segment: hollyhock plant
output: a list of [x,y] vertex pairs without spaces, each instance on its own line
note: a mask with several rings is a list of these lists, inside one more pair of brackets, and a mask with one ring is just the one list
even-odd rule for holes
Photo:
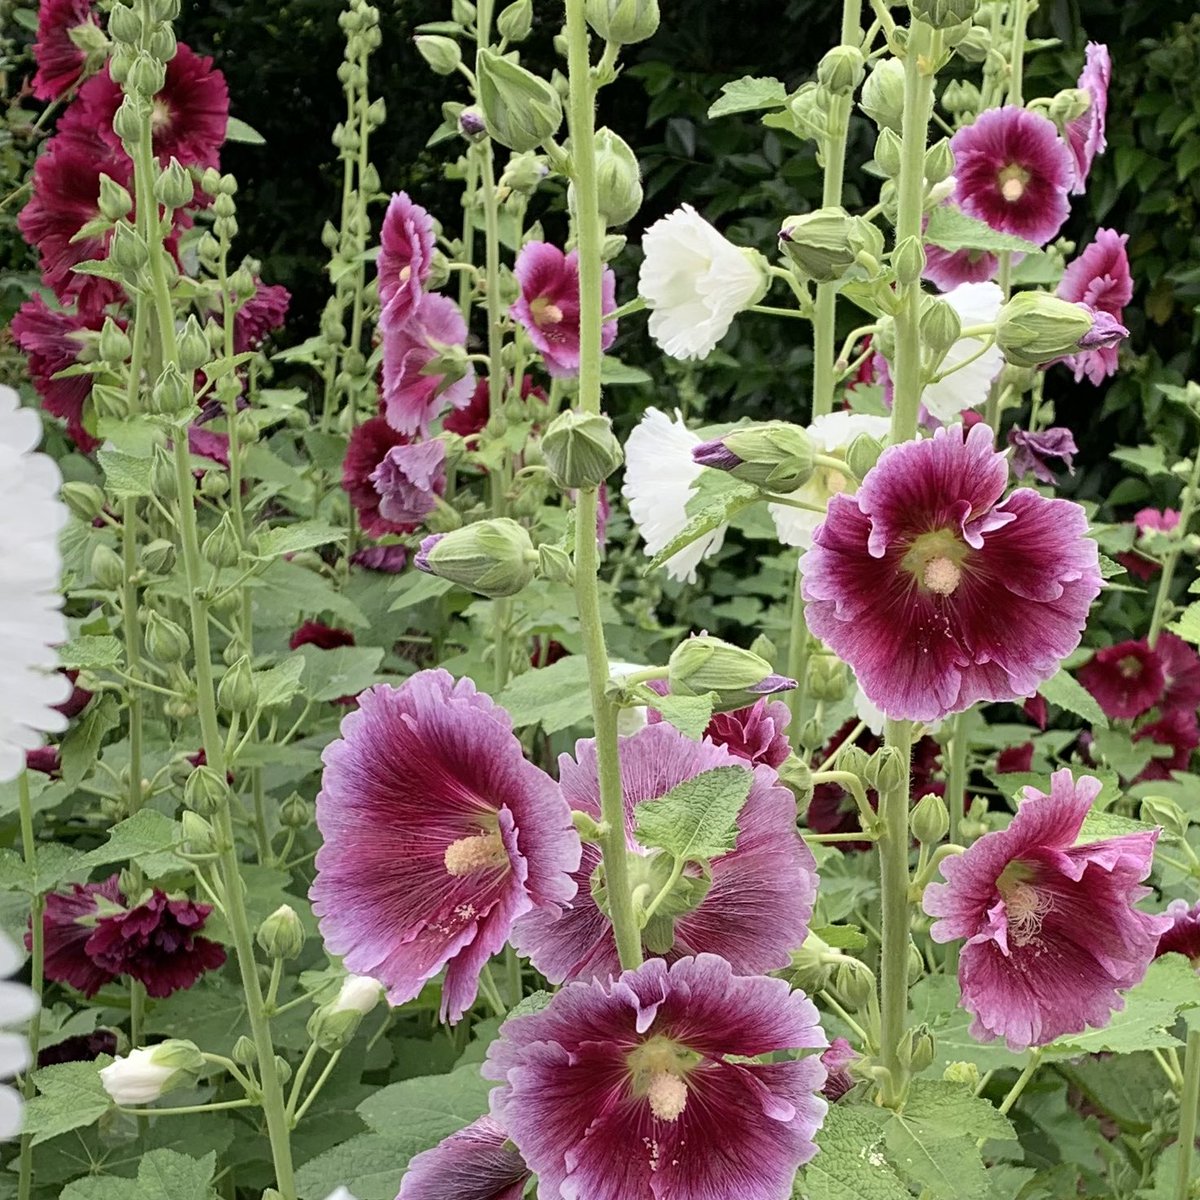
[[[522,248],[513,269],[521,290],[519,298],[511,307],[511,314],[524,328],[533,344],[541,353],[547,370],[553,376],[563,377],[577,375],[579,367],[579,280],[577,251],[566,254],[556,246],[543,242],[529,242]],[[602,290],[603,313],[615,311],[615,276],[610,267],[603,271]],[[607,350],[617,335],[617,321],[609,320],[602,325],[602,348]]]
[[1111,80],[1112,67],[1110,55],[1106,45],[1088,42],[1085,53],[1085,65],[1077,83],[1079,89],[1088,93],[1090,100],[1088,108],[1083,114],[1066,124],[1064,134],[1070,153],[1073,171],[1072,194],[1084,194],[1093,159],[1106,151],[1106,122],[1108,90]]
[[85,47],[102,47],[104,42],[93,0],[41,0],[38,12],[37,39],[34,45],[34,55],[37,67],[32,86],[33,95],[37,100],[52,101],[64,95],[78,83],[88,65],[89,53]]
[[838,1101],[855,1086],[855,1081],[849,1070],[850,1065],[860,1057],[847,1040],[841,1037],[835,1037],[819,1058],[827,1072],[827,1080],[821,1092],[831,1104]]
[[381,537],[391,533],[410,532],[413,526],[397,524],[384,517],[380,510],[382,497],[374,482],[374,476],[390,451],[409,442],[407,436],[396,431],[382,415],[369,419],[356,427],[351,435],[343,463],[342,486],[357,513],[359,522],[364,532],[372,537]]
[[1019,481],[1030,473],[1040,482],[1053,485],[1057,480],[1047,461],[1050,457],[1060,459],[1070,473],[1074,474],[1073,457],[1078,451],[1072,432],[1065,427],[1054,427],[1035,434],[1013,427],[1007,435],[1008,444],[1014,449],[1010,462],[1013,478]]
[[466,407],[470,402],[475,386],[473,363],[466,362],[463,377],[450,381],[448,375],[432,373],[431,365],[444,349],[466,346],[467,326],[457,306],[447,296],[431,293],[423,298],[420,307],[404,325],[382,324],[384,402],[386,419],[393,428],[404,435],[427,434],[433,421],[446,410]]
[[1200,655],[1185,641],[1171,632],[1164,630],[1159,635],[1155,645],[1155,651],[1163,671],[1164,689],[1158,703],[1162,709],[1177,709],[1194,712],[1200,705]]
[[1086,515],[1079,505],[1020,488],[1002,500],[1008,477],[1007,457],[993,449],[991,428],[979,423],[965,433],[961,426],[938,429],[932,438],[888,447],[853,496],[834,495],[811,549],[800,559],[809,629],[852,667],[866,696],[891,718],[929,721],[962,711],[981,700],[1011,700],[1031,695],[1078,645],[1091,602],[1101,590],[1097,545],[1087,537]]
[[539,1013],[507,1020],[489,1051],[482,1073],[502,1084],[492,1095],[492,1109],[537,1177],[541,1196],[585,1196],[590,1200],[719,1200],[784,1200],[791,1195],[796,1170],[817,1152],[813,1139],[828,1107],[819,1093],[827,1074],[817,1056],[758,1062],[778,1051],[826,1046],[813,1002],[778,978],[736,976],[727,961],[708,953],[669,964],[656,958],[615,978],[569,985]]
[[[653,949],[670,961],[694,953],[720,953],[742,974],[782,968],[806,936],[818,881],[813,856],[795,831],[795,800],[769,767],[755,766],[749,795],[738,817],[738,834],[733,850],[712,859],[706,871],[690,865],[682,877],[692,892],[678,903],[685,911],[645,933],[655,941]],[[516,922],[513,942],[551,982],[613,976],[620,970],[612,927],[593,893],[593,879],[600,864],[600,850],[594,843],[586,843],[574,879],[577,889],[573,902],[558,909],[537,910]],[[665,723],[649,725],[621,742],[621,778],[632,878],[649,884],[655,895],[669,875],[670,856],[642,847],[635,838],[635,807],[662,796],[681,783],[714,768],[742,764],[746,760],[711,742],[696,743]],[[563,754],[559,763],[560,786],[572,810],[600,819],[596,747],[592,739],[577,742],[575,759]]]
[[1110,719],[1125,720],[1135,718],[1153,707],[1163,693],[1165,678],[1158,656],[1143,639],[1124,642],[1098,650],[1092,659],[1077,672],[1078,680],[1095,698]]
[[[1170,533],[1178,527],[1181,515],[1178,510],[1166,509],[1161,511],[1151,508],[1143,508],[1134,514],[1134,524],[1138,538],[1157,533]],[[1160,563],[1134,550],[1115,555],[1116,559],[1128,570],[1130,574],[1143,581],[1153,578],[1161,568]]]
[[403,326],[415,312],[423,297],[423,287],[430,274],[435,243],[434,222],[426,209],[412,201],[406,192],[401,191],[392,195],[383,222],[377,268],[377,278],[383,323],[393,327]]
[[[1057,295],[1072,302],[1084,304],[1097,313],[1105,313],[1118,323],[1122,320],[1124,307],[1132,300],[1133,284],[1126,248],[1129,234],[1120,234],[1110,229],[1099,229],[1093,242],[1068,265],[1057,289]],[[1114,344],[1082,351],[1069,357],[1067,361],[1074,369],[1077,382],[1086,376],[1095,386],[1116,372],[1118,361],[1118,346]]]
[[642,237],[643,261],[639,274],[638,289],[650,309],[649,333],[666,355],[683,360],[706,358],[727,333],[737,315],[762,299],[769,280],[755,253],[743,250],[727,240],[689,204],[685,204],[648,227]]
[[1160,936],[1155,957],[1170,953],[1179,953],[1190,960],[1200,973],[1200,900],[1190,907],[1185,899],[1176,899],[1169,904],[1164,915],[1170,918],[1171,924]]
[[1057,234],[1069,212],[1068,190],[1073,176],[1071,157],[1048,116],[1010,105],[985,111],[972,124],[956,131],[950,142],[955,164],[954,200],[964,212],[997,230],[1043,245]]
[[441,1012],[456,1022],[475,999],[480,968],[506,942],[514,919],[540,905],[555,913],[574,896],[580,844],[559,786],[526,759],[506,713],[465,679],[457,682],[444,670],[423,670],[397,688],[381,684],[361,694],[358,709],[342,721],[342,737],[326,748],[316,819],[325,840],[316,858],[317,876],[310,893],[328,951],[343,958],[347,969],[381,980],[393,1005],[413,999],[429,979],[446,967]]
[[[43,921],[46,978],[70,985],[89,998],[120,975],[120,971],[103,967],[88,954],[86,946],[93,933],[101,911],[111,912],[124,906],[124,898],[119,887],[119,876],[115,874],[100,883],[72,884],[69,892],[50,893],[46,898]],[[31,946],[32,940],[27,932],[25,945]]]
[[512,1146],[505,1129],[492,1117],[484,1116],[465,1128],[450,1135],[436,1146],[417,1155],[411,1160],[401,1183],[397,1200],[521,1200],[531,1173],[523,1158]]
[[386,521],[400,527],[418,525],[435,509],[438,497],[444,492],[446,484],[445,457],[445,442],[434,440],[417,444],[402,444],[390,448],[370,477],[379,495],[379,514]]
[[[790,712],[786,703],[764,698],[747,707],[713,715],[703,734],[704,739],[727,750],[733,755],[754,765],[761,764],[777,769],[792,752],[786,731],[790,721]],[[666,680],[655,680],[646,684],[650,689],[662,695],[670,694]],[[658,724],[663,721],[659,710],[649,708],[647,714],[647,724]]]
[[234,320],[234,352],[239,354],[258,349],[263,343],[269,334],[282,327],[286,319],[291,299],[288,289],[280,285],[267,285],[256,279],[256,290],[253,296],[237,310]]
[[1174,708],[1165,710],[1156,720],[1141,725],[1133,732],[1134,743],[1146,740],[1169,749],[1169,754],[1153,757],[1137,777],[1136,782],[1152,780],[1171,780],[1175,771],[1183,772],[1188,770],[1193,752],[1200,746],[1200,726],[1195,711]]
[[1053,774],[1049,796],[1030,787],[1008,829],[984,835],[962,855],[944,860],[940,867],[947,882],[930,884],[925,891],[924,910],[936,919],[930,932],[937,943],[964,939],[958,974],[964,1007],[973,1014],[972,1036],[984,1042],[1003,1036],[1010,1050],[1019,1051],[1108,1023],[1124,1003],[1120,993],[1140,982],[1171,920],[1141,912],[1133,905],[1150,890],[1139,885],[1150,872],[1158,829],[1077,844],[1083,822],[1101,789],[1101,781],[1086,775],[1075,781],[1066,768]]

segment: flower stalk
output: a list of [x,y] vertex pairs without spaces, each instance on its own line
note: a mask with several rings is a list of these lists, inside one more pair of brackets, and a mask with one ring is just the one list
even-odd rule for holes
[[[45,898],[39,889],[32,895],[30,938],[30,986],[38,1005],[38,1010],[30,1020],[28,1038],[31,1065],[24,1075],[22,1092],[27,1102],[35,1095],[34,1074],[37,1063],[40,1035],[41,1002],[44,984],[44,940],[43,917]],[[18,799],[23,861],[28,872],[36,879],[36,848],[34,838],[32,808],[27,770],[18,777]],[[32,1187],[32,1133],[23,1133],[20,1142],[18,1174],[18,1200],[29,1200]]]
[[1193,1184],[1192,1163],[1195,1156],[1195,1142],[1200,1126],[1200,1029],[1192,1029],[1188,1034],[1181,1099],[1179,1134],[1177,1143],[1179,1151],[1176,1178],[1174,1200],[1187,1200],[1194,1194],[1191,1189]]
[[1194,452],[1190,476],[1181,496],[1178,529],[1181,535],[1175,539],[1164,561],[1153,606],[1149,631],[1147,635],[1147,643],[1151,650],[1155,647],[1166,618],[1169,598],[1174,576],[1183,547],[1183,537],[1190,527],[1190,522],[1195,510],[1197,497],[1200,492],[1200,443]]

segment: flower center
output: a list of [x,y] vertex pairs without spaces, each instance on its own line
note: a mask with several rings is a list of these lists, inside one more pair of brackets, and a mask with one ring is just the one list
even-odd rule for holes
[[408,282],[412,275],[412,268],[410,263],[401,269],[399,273],[399,279],[402,284]]
[[685,1081],[677,1075],[666,1072],[658,1072],[649,1079],[647,1095],[652,1112],[657,1118],[668,1121],[675,1121],[686,1109],[688,1090]]
[[1012,203],[1019,201],[1024,194],[1030,178],[1029,173],[1017,164],[1010,164],[999,172],[998,178],[1001,194],[1005,201]]
[[950,596],[956,591],[962,579],[969,548],[950,530],[935,530],[918,536],[912,542],[902,561],[902,565],[919,583],[924,590],[942,596]]
[[456,840],[446,847],[444,858],[445,869],[450,876],[459,877],[476,871],[495,868],[507,864],[508,856],[499,831],[468,836]]
[[535,323],[540,328],[557,325],[563,321],[564,315],[560,307],[552,303],[549,297],[541,296],[532,301],[530,305],[530,310]]
[[1143,665],[1140,659],[1135,656],[1130,655],[1122,659],[1118,664],[1118,668],[1123,677],[1132,680],[1138,678],[1141,674],[1143,669]]
[[1009,939],[1017,946],[1025,946],[1037,939],[1040,934],[1045,916],[1051,911],[1054,903],[1051,896],[1031,885],[1029,869],[1018,863],[1010,863],[997,881],[997,886],[1005,905]]
[[699,1056],[687,1048],[665,1037],[660,1036],[652,1038],[628,1054],[627,1063],[630,1069],[634,1095],[646,1098],[654,1116],[660,1120],[675,1121],[685,1110],[688,1098],[687,1074],[699,1063]]
[[169,106],[162,98],[155,98],[152,104],[151,119],[152,131],[158,132],[170,124],[171,118],[171,111]]
[[928,560],[923,568],[922,581],[929,590],[940,595],[952,595],[961,580],[961,570],[949,557],[938,556]]

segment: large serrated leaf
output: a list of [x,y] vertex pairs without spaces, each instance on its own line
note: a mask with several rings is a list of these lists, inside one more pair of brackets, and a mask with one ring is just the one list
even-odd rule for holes
[[1094,727],[1106,729],[1110,726],[1107,717],[1096,700],[1068,671],[1061,669],[1038,688],[1038,692],[1044,699],[1081,717]]
[[785,84],[772,77],[746,77],[728,82],[722,86],[721,95],[709,108],[707,116],[713,118],[744,112],[780,108],[787,102],[788,93]]
[[831,1105],[817,1137],[818,1154],[804,1169],[797,1195],[812,1200],[913,1200],[910,1191],[902,1182],[885,1156],[882,1124],[884,1110],[844,1104]]
[[732,851],[738,835],[737,818],[749,794],[754,775],[747,769],[738,765],[712,769],[682,782],[662,796],[637,805],[635,815],[638,842],[645,847],[665,850],[679,860],[707,859]]
[[1025,253],[1037,253],[1038,246],[1019,237],[994,230],[987,224],[969,216],[953,205],[940,205],[931,211],[925,233],[926,240],[948,251],[970,249],[996,253],[1010,252]]
[[507,710],[516,729],[541,723],[546,732],[552,733],[588,720],[591,714],[591,703],[586,658],[581,655],[570,655],[549,666],[526,672],[512,680],[497,697],[497,701]]
[[1193,644],[1200,645],[1200,600],[1189,605],[1176,620],[1167,627],[1184,640]]

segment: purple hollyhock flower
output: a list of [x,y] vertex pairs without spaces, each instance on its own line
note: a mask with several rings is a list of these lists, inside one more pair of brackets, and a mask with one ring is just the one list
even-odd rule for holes
[[70,1062],[82,1062],[93,1061],[102,1055],[115,1056],[118,1048],[117,1034],[109,1029],[101,1029],[91,1033],[66,1037],[50,1046],[39,1049],[36,1065],[40,1068]]
[[379,513],[384,519],[397,525],[414,526],[423,521],[436,506],[438,496],[443,493],[446,485],[445,460],[445,444],[438,439],[417,444],[402,444],[390,448],[370,477],[379,495]]
[[1124,1007],[1120,992],[1139,983],[1170,920],[1138,911],[1133,904],[1150,890],[1138,885],[1150,872],[1158,829],[1076,845],[1083,821],[1102,786],[1099,780],[1086,775],[1075,781],[1067,768],[1053,774],[1049,796],[1030,787],[1008,829],[984,835],[963,854],[944,861],[940,867],[947,882],[928,885],[924,898],[925,912],[937,918],[930,933],[937,943],[966,939],[960,955],[959,977],[963,1006],[975,1016],[970,1033],[981,1042],[1003,1037],[1012,1051],[1049,1043],[1060,1037],[1108,1025],[1113,1011]]
[[1083,194],[1094,157],[1106,150],[1106,126],[1107,98],[1112,69],[1111,59],[1106,45],[1090,42],[1086,46],[1085,64],[1076,86],[1089,94],[1091,102],[1088,109],[1079,117],[1067,123],[1064,132],[1072,161],[1073,179],[1071,190],[1073,194]]
[[514,919],[542,904],[554,910],[570,901],[576,888],[570,874],[579,864],[580,843],[557,783],[525,759],[507,714],[467,679],[456,681],[441,669],[420,671],[398,688],[381,684],[361,694],[358,709],[342,721],[342,737],[326,748],[316,819],[325,841],[316,858],[317,877],[309,893],[329,952],[343,957],[347,970],[381,980],[392,1004],[406,1003],[445,966],[441,1014],[456,1022],[474,1001],[480,968],[506,942]]
[[[713,715],[702,737],[715,745],[726,749],[733,755],[754,765],[763,764],[777,769],[792,752],[786,731],[790,721],[790,711],[785,703],[764,698],[747,707]],[[663,696],[670,693],[666,680],[655,680],[646,685]],[[650,707],[647,711],[647,724],[662,723],[661,712]]]
[[1101,590],[1096,543],[1086,537],[1087,519],[1080,505],[1020,488],[1001,501],[1009,473],[1005,455],[994,450],[991,429],[979,423],[964,434],[961,426],[938,429],[931,438],[888,447],[853,496],[835,495],[801,565],[809,629],[852,667],[867,698],[891,718],[934,721],[984,700],[1013,700],[1032,694],[1078,645],[1091,602]]
[[950,142],[955,162],[955,201],[964,212],[996,229],[1042,245],[1055,236],[1069,213],[1068,189],[1072,176],[1071,158],[1049,117],[1019,107],[1007,106],[982,112],[973,124],[957,131]]
[[1056,478],[1045,459],[1057,458],[1062,460],[1070,474],[1074,474],[1073,457],[1078,451],[1072,432],[1064,427],[1054,427],[1034,434],[1015,427],[1008,432],[1007,443],[1015,449],[1010,462],[1013,478],[1019,481],[1031,472],[1038,481],[1054,485]]
[[484,1116],[465,1128],[450,1135],[436,1146],[417,1155],[412,1159],[402,1180],[397,1200],[521,1200],[531,1173],[520,1153],[513,1147],[504,1128],[491,1116]]
[[351,563],[368,569],[385,573],[397,574],[403,570],[407,561],[407,548],[398,543],[364,548],[351,555]]
[[395,328],[405,325],[423,300],[423,286],[431,271],[435,240],[433,220],[427,210],[412,201],[405,191],[393,194],[383,221],[377,267],[377,277],[383,324]]
[[1187,900],[1177,899],[1169,904],[1164,915],[1170,918],[1171,924],[1160,936],[1155,957],[1170,953],[1178,953],[1187,957],[1200,973],[1200,900],[1189,908]]
[[468,362],[466,373],[459,379],[449,383],[446,376],[428,372],[441,351],[452,346],[466,347],[467,326],[457,306],[448,297],[432,293],[423,297],[420,305],[403,325],[382,321],[384,402],[386,420],[396,431],[409,435],[427,434],[433,421],[449,408],[464,408],[470,403],[475,384],[474,364]]
[[350,437],[342,467],[342,486],[355,510],[363,531],[372,537],[381,537],[391,533],[411,532],[415,525],[397,523],[386,519],[381,510],[382,497],[374,482],[375,474],[392,448],[408,444],[408,436],[398,433],[383,416],[375,416],[357,425]]
[[442,539],[446,535],[438,533],[429,535],[422,539],[414,559],[414,566],[420,571],[430,574],[434,574],[429,564],[429,556],[433,549]]
[[1125,720],[1134,718],[1149,710],[1158,702],[1164,690],[1165,678],[1158,656],[1143,638],[1124,642],[1098,650],[1092,659],[1077,672],[1078,681],[1091,693],[1107,716],[1112,719]]
[[[780,784],[772,768],[754,767],[750,793],[738,817],[739,833],[733,850],[710,861],[711,884],[704,888],[705,872],[689,865],[683,879],[696,883],[693,908],[673,918],[657,919],[645,931],[646,940],[669,962],[691,954],[714,953],[727,958],[737,972],[749,974],[782,968],[806,936],[817,888],[816,861],[796,831],[794,796]],[[601,861],[599,846],[587,843],[574,878],[577,889],[573,902],[558,909],[535,910],[515,925],[513,943],[551,982],[615,976],[620,969],[611,923],[597,903],[592,885]],[[654,724],[621,741],[621,774],[631,875],[658,890],[662,856],[637,844],[634,830],[636,805],[657,799],[681,783],[716,767],[741,766],[745,763],[724,747],[692,741],[668,724]],[[572,809],[601,819],[595,742],[590,739],[577,742],[575,759],[563,754],[559,763],[560,786]]]
[[[106,909],[124,905],[125,900],[119,888],[119,875],[115,874],[100,883],[72,884],[69,892],[47,894],[43,918],[44,954],[44,971],[47,979],[71,985],[90,999],[103,986],[115,980],[121,971],[107,969],[96,962],[87,952],[86,946],[94,931],[102,905]],[[27,931],[25,939],[27,948],[31,947],[31,936]]]
[[1090,352],[1113,350],[1129,336],[1129,330],[1113,315],[1102,310],[1092,308],[1086,304],[1078,305],[1090,314],[1093,322],[1091,328],[1079,340],[1077,344],[1081,351]]
[[922,276],[931,281],[943,292],[949,292],[960,284],[986,282],[995,279],[999,263],[997,256],[989,252],[965,248],[951,252],[928,242],[925,246],[926,264]]
[[[541,352],[548,372],[553,376],[572,376],[578,373],[580,357],[579,333],[579,280],[577,251],[566,254],[556,246],[543,242],[529,242],[522,249],[513,268],[522,293],[510,310],[511,314],[525,329],[536,348]],[[602,290],[602,308],[605,313],[615,310],[615,276],[610,267],[603,271]],[[602,330],[602,348],[608,349],[617,333],[617,321],[605,321]]]
[[832,1103],[840,1099],[855,1086],[855,1081],[849,1070],[850,1065],[860,1057],[847,1040],[837,1036],[819,1057],[827,1072],[826,1082],[821,1093]]
[[1200,746],[1200,724],[1194,711],[1174,708],[1163,711],[1157,720],[1142,725],[1133,733],[1133,741],[1137,742],[1149,739],[1154,744],[1169,747],[1169,755],[1153,757],[1134,781],[1171,780],[1175,771],[1187,771],[1194,751]]
[[507,1020],[489,1051],[482,1073],[503,1085],[492,1093],[492,1108],[539,1179],[540,1194],[598,1200],[730,1200],[788,1200],[797,1169],[817,1152],[813,1140],[828,1107],[819,1093],[827,1073],[816,1056],[764,1062],[756,1059],[782,1051],[826,1046],[814,1004],[779,978],[736,976],[726,960],[705,954],[669,965],[656,958],[613,979],[568,985],[539,1013]]
[[[1128,236],[1109,229],[1099,229],[1095,239],[1066,269],[1057,290],[1061,298],[1088,306],[1097,314],[1106,313],[1111,320],[1100,328],[1113,332],[1112,325],[1120,329],[1124,306],[1130,303],[1133,293],[1133,284],[1126,248]],[[1066,361],[1073,367],[1077,382],[1086,375],[1095,386],[1116,372],[1118,363],[1117,340],[1087,347],[1080,353],[1070,356]],[[1099,334],[1095,326],[1088,339],[1093,339]]]
[[1162,631],[1154,647],[1163,671],[1164,689],[1158,705],[1163,709],[1178,709],[1193,712],[1200,706],[1200,655],[1184,640],[1169,631]]
[[234,321],[234,353],[242,353],[259,348],[270,333],[283,326],[290,306],[291,295],[287,288],[281,285],[265,285],[260,278],[255,278],[256,292],[237,310]]

